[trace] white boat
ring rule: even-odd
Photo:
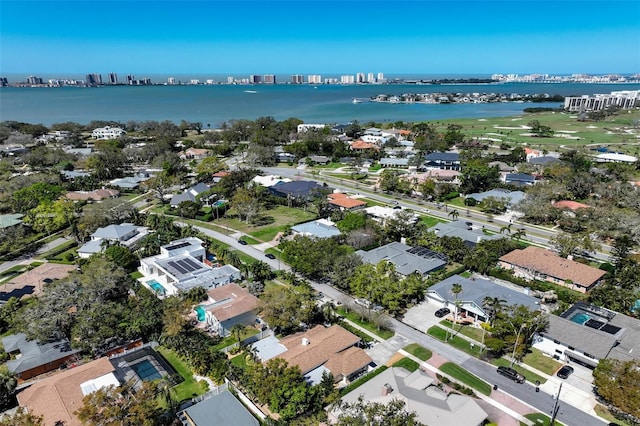
[[[258,92],[254,90],[246,90],[243,92],[248,93],[254,94]]]
[[[356,98],[353,98],[353,99],[352,103],[356,104],[358,103],[362,103],[362,101]]]

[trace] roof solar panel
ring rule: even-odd
[[[203,267],[202,266],[202,265],[190,258],[186,258],[182,260],[190,265],[192,269],[193,270],[197,270]]]
[[[188,272],[192,272],[195,270],[199,269],[198,267],[194,268],[194,267],[190,262],[189,264],[188,259],[181,259],[176,261],[180,266]]]
[[[616,326],[609,324],[605,324],[600,330],[608,333],[614,335],[618,333],[621,329],[621,327]]]
[[[183,242],[167,247],[166,249],[169,251],[175,250],[181,248],[191,245],[191,243],[187,242]]]
[[[179,272],[179,273],[184,274],[187,272],[183,267],[179,265],[174,261],[169,261],[168,264],[170,266]]]
[[[586,321],[584,325],[588,326],[588,327],[596,329],[599,329],[606,323],[592,319],[590,319]]]

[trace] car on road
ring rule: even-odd
[[[524,383],[525,381],[525,377],[512,368],[503,366],[499,366],[497,369],[497,372],[502,375],[518,383]]]
[[[357,299],[354,299],[354,302],[359,305],[364,307],[369,308],[372,306],[371,302],[366,299],[359,298],[355,298]]]
[[[435,316],[439,318],[441,318],[447,315],[451,312],[450,309],[446,308],[440,308],[435,312]]]
[[[273,260],[274,259],[276,259],[276,256],[270,253],[265,254],[266,257]]]
[[[238,243],[242,245],[247,245],[248,243],[246,241],[242,240],[238,240]]]
[[[574,372],[574,369],[570,366],[566,365],[562,367],[556,374],[559,378],[566,379]]]
[[[324,295],[322,292],[317,292],[317,293],[313,295],[313,298],[317,300],[323,299]]]

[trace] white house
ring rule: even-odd
[[[98,229],[90,236],[91,240],[86,243],[78,249],[78,256],[81,258],[87,258],[94,254],[103,251],[103,243],[107,242],[120,244],[130,248],[134,248],[137,242],[149,233],[149,228],[135,225],[128,223],[124,223],[119,225],[111,225]]]
[[[219,267],[212,267],[208,261],[205,247],[199,238],[191,237],[174,241],[161,247],[161,254],[142,259],[138,270],[144,275],[139,280],[143,285],[151,290],[161,298],[177,294],[182,291],[187,291],[195,287],[202,287],[206,289],[212,289],[241,279],[241,272],[232,265],[226,265]]]
[[[109,139],[115,139],[127,133],[121,128],[107,126],[102,128],[97,128],[92,131],[92,139],[102,139],[104,140]]]

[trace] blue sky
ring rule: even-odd
[[[621,1],[559,0],[548,2],[528,0],[504,1],[358,1],[354,0],[228,1],[10,1],[0,0],[0,74],[35,74],[64,77],[81,76],[90,72],[128,74],[173,74],[226,75],[315,73],[336,75],[360,72],[383,72],[388,76],[404,74],[430,74],[553,73],[640,73],[640,0]]]

